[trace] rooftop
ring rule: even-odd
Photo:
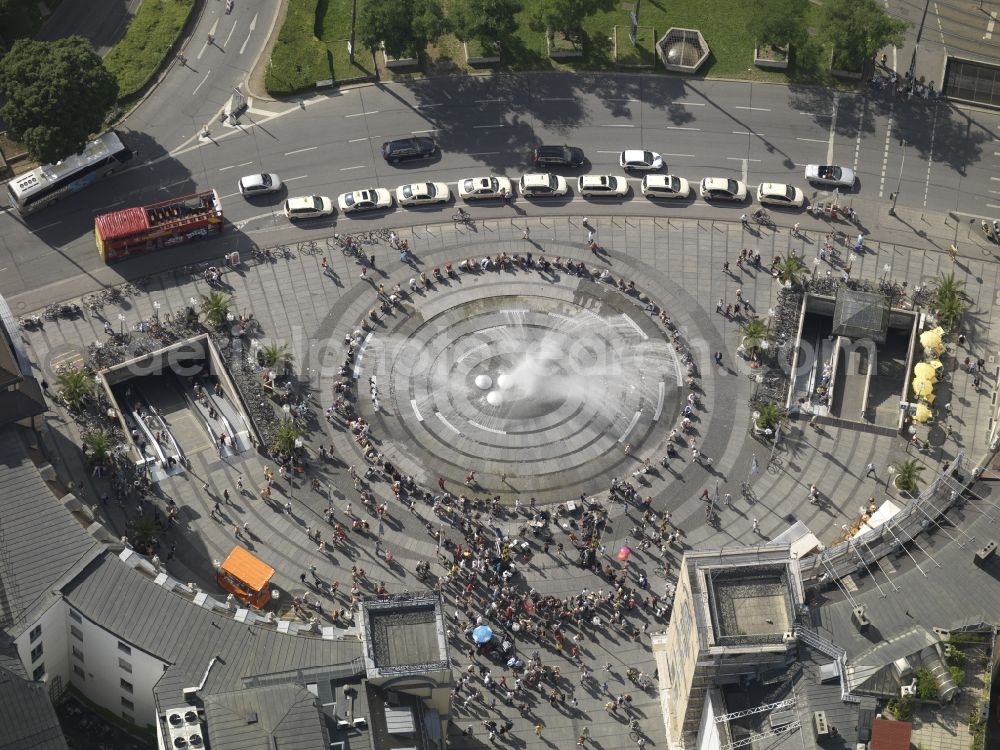
[[[749,636],[782,635],[791,628],[791,607],[785,570],[779,568],[765,569],[724,571],[711,575],[709,580],[714,599],[712,610],[717,639],[739,636]]]
[[[31,681],[10,670],[0,667],[0,750],[66,750],[67,744],[48,693],[48,686],[44,683]]]
[[[377,672],[410,671],[416,666],[430,671],[448,669],[448,658],[440,596],[429,592],[382,596],[362,601],[359,622],[361,639],[365,644],[365,654],[368,677],[372,678]]]

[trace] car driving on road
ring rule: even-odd
[[[341,194],[338,199],[339,208],[346,214],[389,208],[393,203],[392,196],[388,190],[383,188],[370,188]]]
[[[565,145],[559,146],[539,146],[533,150],[533,163],[535,167],[547,168],[558,167],[580,168],[584,163],[584,154],[581,149]]]
[[[281,189],[283,184],[279,176],[272,173],[262,173],[260,174],[247,175],[241,178],[238,183],[238,187],[239,191],[244,197],[248,197],[275,192]]]
[[[457,186],[460,197],[465,200],[494,199],[501,197],[502,192],[510,195],[512,186],[510,181],[507,177],[489,176],[462,179],[458,181]]]
[[[323,196],[303,196],[286,199],[284,206],[284,215],[290,220],[307,219],[328,216],[334,212],[334,204],[330,198]]]
[[[853,188],[856,179],[854,171],[848,168],[834,165],[822,165],[810,164],[805,167],[805,179],[811,183],[819,186]]]
[[[397,203],[401,206],[407,206],[422,205],[448,202],[451,197],[451,190],[445,183],[437,182],[429,183],[415,183],[402,185],[396,188],[395,192]]]
[[[642,150],[626,150],[621,153],[619,161],[621,168],[639,171],[655,171],[663,168],[663,161],[661,156],[655,152]]]
[[[437,143],[430,137],[411,137],[384,142],[381,147],[383,158],[389,163],[394,163],[404,160],[424,158],[429,158],[438,152]]]
[[[742,181],[730,178],[702,178],[699,192],[702,199],[708,201],[714,200],[737,201],[744,201],[747,196],[747,187]]]
[[[758,186],[757,195],[758,203],[789,207],[801,207],[804,203],[804,195],[802,190],[790,185],[779,183],[762,183]]]
[[[627,195],[629,191],[629,185],[625,178],[612,175],[585,175],[578,178],[578,190],[581,195],[589,197],[619,197]]]
[[[566,195],[569,191],[565,178],[549,173],[530,173],[522,176],[519,183],[520,193],[526,197],[549,197]]]
[[[642,177],[641,188],[642,194],[648,198],[687,198],[690,194],[690,183],[684,178],[673,175],[664,175],[650,174]]]

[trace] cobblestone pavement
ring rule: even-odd
[[[744,246],[761,253],[765,268],[776,253],[803,254],[810,268],[822,235],[746,231],[737,223],[657,219],[593,220],[604,255],[597,259],[585,249],[588,231],[576,217],[478,223],[471,227],[429,224],[401,234],[415,251],[418,271],[402,264],[384,244],[370,245],[376,264],[363,280],[358,263],[338,252],[326,256],[331,270],[323,274],[320,257],[305,254],[227,273],[238,313],[253,312],[263,325],[266,341],[286,342],[294,353],[296,368],[312,386],[310,399],[319,418],[306,443],[314,453],[320,444],[333,445],[337,460],[311,465],[322,491],[310,490],[310,476],[276,484],[274,505],[234,492],[238,478],[250,489],[261,483],[265,464],[256,453],[222,461],[211,446],[193,453],[191,472],[162,481],[159,488],[181,506],[180,527],[163,532],[160,553],[177,543],[167,567],[175,577],[215,592],[211,564],[232,549],[234,524],[247,522],[253,537],[244,543],[277,569],[275,585],[291,595],[303,593],[299,575],[315,565],[319,576],[350,585],[350,565],[360,565],[392,592],[426,585],[412,577],[416,562],[435,559],[438,547],[428,531],[441,523],[426,505],[411,514],[394,502],[381,539],[398,563],[389,568],[363,539],[322,553],[306,537],[306,527],[326,529],[322,514],[329,493],[340,521],[349,501],[362,510],[347,469],[365,462],[349,433],[323,420],[346,334],[354,330],[375,303],[375,287],[407,283],[421,270],[501,251],[571,257],[629,280],[666,310],[688,343],[698,366],[701,405],[695,422],[697,445],[712,462],[694,462],[686,449],[664,469],[657,463],[688,389],[678,386],[663,326],[633,298],[565,274],[544,277],[534,272],[461,274],[457,280],[419,292],[377,328],[359,366],[359,404],[381,446],[430,490],[439,475],[458,492],[467,470],[481,469],[482,494],[499,494],[508,505],[535,493],[543,503],[605,493],[611,477],[628,478],[647,456],[657,470],[639,480],[656,513],[667,511],[682,534],[675,556],[688,547],[762,543],[800,519],[826,544],[835,543],[869,497],[886,496],[886,466],[904,457],[904,441],[870,431],[793,423],[777,450],[749,436],[751,373],[734,353],[741,340],[737,321],[714,312],[717,299],[735,302],[737,289],[763,315],[776,303],[779,286],[765,270],[737,270],[735,261]],[[475,429],[459,426],[459,434],[410,409],[409,387],[433,404],[454,402],[474,368],[458,373],[464,383],[417,381],[428,376],[393,370],[393,357],[379,356],[378,343],[411,336],[422,346],[447,350],[450,344],[432,337],[467,326],[472,314],[447,316],[456,305],[484,316],[482,330],[501,328],[508,321],[496,299],[529,299],[531,315],[558,315],[596,305],[629,318],[635,337],[666,352],[663,397],[651,384],[643,397],[647,416],[655,398],[662,403],[658,420],[645,416],[626,434],[633,395],[610,391],[603,416],[589,392],[574,405],[593,410],[577,417],[560,403],[531,416],[543,437],[529,457],[503,424],[486,441]],[[587,627],[581,657],[608,686],[580,687],[579,666],[551,651],[544,661],[562,664],[563,688],[579,705],[536,703],[523,718],[501,703],[497,711],[455,709],[459,729],[476,723],[474,739],[453,738],[455,747],[486,740],[480,720],[487,713],[513,716],[515,744],[568,746],[589,725],[591,745],[610,749],[628,745],[623,715],[604,712],[607,693],[632,692],[634,713],[652,746],[664,742],[656,698],[627,683],[624,670],[630,666],[652,673],[654,667],[647,638],[629,639],[610,629]],[[931,451],[914,456],[928,465],[925,481],[940,462],[965,449],[975,462],[984,452],[996,376],[995,301],[1000,285],[994,263],[869,241],[853,264],[852,277],[924,284],[941,273],[954,271],[972,297],[964,355],[989,361],[980,391],[960,368],[951,373],[951,437],[938,424],[930,431]],[[41,332],[25,334],[40,374],[54,383],[53,364],[70,360],[103,334],[103,320],[89,315],[81,320],[47,323]],[[534,557],[520,568],[531,588],[561,597],[607,584],[550,549],[546,555],[533,539]],[[203,283],[169,273],[123,309],[128,325],[152,315],[155,300],[161,315],[180,313],[191,297],[209,291]],[[82,482],[84,500],[93,505],[105,490],[80,465],[74,424],[57,410],[46,438],[62,480]],[[622,567],[611,555],[628,542],[641,510],[616,504],[602,541],[609,565]],[[662,596],[666,582],[653,571],[660,555],[635,549],[628,567],[650,574],[652,591]],[[137,509],[112,505],[96,509],[106,524],[121,534]],[[720,503],[718,528],[706,525],[702,492],[733,497],[731,508]],[[387,401],[375,415],[365,383],[375,373]],[[654,632],[666,622],[641,606],[631,621]],[[234,496],[217,521],[209,511],[226,488]],[[739,492],[744,480],[752,483],[752,505]],[[816,483],[821,503],[808,503],[808,486]],[[392,497],[387,483],[371,485],[379,496]],[[456,668],[467,667],[462,648],[454,649]],[[525,460],[541,462],[538,474],[522,467]],[[876,463],[878,479],[865,477],[868,462]],[[569,525],[555,535],[569,547]],[[763,470],[749,475],[753,455]],[[517,522],[500,520],[497,525],[515,530]],[[458,541],[458,532],[443,526],[446,536]],[[545,727],[537,739],[532,728],[537,721]],[[119,309],[104,310],[114,323]],[[346,605],[343,596],[325,609]],[[721,272],[727,259],[734,273]]]

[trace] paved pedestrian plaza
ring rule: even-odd
[[[178,524],[164,527],[157,552],[173,576],[216,592],[212,564],[240,542],[274,567],[283,611],[295,596],[321,600],[326,621],[339,609],[350,609],[352,566],[365,569],[361,591],[422,589],[442,582],[455,632],[452,653],[456,678],[469,677],[453,700],[452,746],[473,748],[488,742],[487,720],[513,725],[497,744],[568,747],[587,730],[586,745],[608,750],[628,746],[628,722],[635,718],[649,748],[664,744],[658,697],[627,678],[626,669],[654,673],[649,635],[666,628],[664,563],[675,564],[686,548],[761,544],[800,520],[826,545],[835,544],[869,498],[887,497],[886,466],[913,456],[927,465],[924,479],[961,450],[974,462],[984,454],[996,368],[997,264],[869,240],[850,268],[852,279],[889,277],[912,288],[954,270],[972,299],[965,348],[954,355],[988,359],[980,390],[960,367],[949,373],[951,414],[928,433],[929,451],[917,454],[897,435],[794,420],[777,448],[749,432],[754,373],[736,353],[741,337],[738,318],[716,313],[717,301],[747,300],[747,314],[770,315],[781,287],[768,270],[773,256],[790,252],[805,258],[808,275],[837,277],[844,269],[829,260],[813,264],[824,235],[783,229],[747,232],[738,222],[603,218],[589,222],[602,251],[592,254],[581,217],[484,221],[470,226],[417,225],[399,234],[413,249],[415,264],[407,265],[384,243],[365,245],[365,264],[320,241],[325,257],[302,253],[225,272],[237,314],[253,313],[263,328],[262,343],[286,343],[312,412],[305,440],[310,468],[290,481],[274,481],[271,503],[257,496],[269,462],[255,452],[224,460],[210,441],[189,452],[190,470],[159,482],[159,513],[168,497],[180,507]],[[469,509],[490,545],[496,533],[517,536],[530,502],[553,513],[551,546],[527,532],[531,555],[515,558],[514,590],[463,564],[455,545],[472,547],[457,526],[461,513],[434,512],[434,499],[449,505],[459,496],[499,501],[498,513]],[[533,590],[541,635],[517,638],[518,656],[544,665],[540,684],[505,695],[515,676],[483,657],[472,668],[460,622],[500,617],[490,602],[519,601]],[[62,478],[82,485],[83,498],[116,534],[127,535],[141,508],[99,500],[109,490],[84,469],[72,444],[79,440],[73,420],[53,420],[49,437]],[[46,323],[43,331],[26,334],[39,375],[54,383],[54,366],[83,358],[90,342],[105,338],[103,318]],[[412,508],[396,500],[390,481],[362,478],[367,465],[354,429],[333,410],[341,366],[356,384],[350,399],[367,428],[371,448],[433,498],[412,494]],[[120,308],[106,308],[103,314],[117,329],[119,311],[128,326],[155,316],[177,315],[208,286],[169,272]],[[608,512],[599,536],[601,575],[578,565],[573,543],[588,533],[579,514],[559,515],[558,506],[599,502]],[[691,403],[691,425],[675,457],[662,463],[668,439]],[[370,534],[333,540],[333,522],[371,518]],[[664,556],[656,544],[643,548],[638,536],[657,536],[665,518],[679,539]],[[481,259],[532,253],[533,264],[481,268]],[[357,485],[387,507],[381,520],[363,507]],[[613,479],[634,486],[633,499],[607,497]],[[743,247],[762,255],[761,266],[735,263]],[[706,523],[705,491],[718,501],[716,525]],[[568,261],[587,264],[587,276],[565,270]],[[413,571],[429,560],[430,575],[419,579]],[[339,592],[314,585],[315,580],[340,583]],[[318,458],[319,447],[334,450],[332,461]],[[358,352],[346,361],[347,342],[354,339]],[[626,565],[616,555],[625,546],[632,550]],[[231,500],[211,512],[227,489]],[[809,502],[813,483],[822,501]]]

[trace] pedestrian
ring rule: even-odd
[[[730,507],[732,507],[732,498],[731,493],[727,492],[724,496],[724,502],[725,506]]]
[[[206,492],[210,492],[210,486],[207,482],[203,482],[202,489]]]
[[[241,495],[243,494],[244,490],[243,482],[242,477],[238,477],[236,484],[238,493]]]
[[[809,421],[809,426],[814,428],[818,428],[818,414],[813,413]]]
[[[626,456],[630,456],[632,449],[632,447],[630,443],[626,443],[624,447],[624,452]]]
[[[221,515],[221,509],[219,501],[215,501],[214,504],[213,509],[210,514],[213,517],[217,514]]]
[[[594,242],[595,234],[594,229],[593,231],[592,229],[588,231],[588,235],[587,239],[588,245],[592,244]]]
[[[362,266],[361,269],[359,277],[362,279],[367,279],[367,266]]]
[[[230,494],[228,490],[228,488],[226,488],[223,492],[223,497],[224,501],[228,504],[231,502],[230,499]]]
[[[373,268],[377,267],[376,266],[375,257],[375,253],[372,253],[369,258],[370,266]]]
[[[740,218],[741,224],[743,228],[748,228],[749,224],[748,223],[748,217],[746,213],[743,213]]]
[[[759,522],[757,518],[752,518],[752,531],[757,534],[761,533],[760,532]]]
[[[866,470],[866,478],[870,477],[874,477],[877,481],[878,480],[875,463],[868,463]]]
[[[534,727],[534,731],[536,735],[540,737],[542,733],[543,729],[543,725],[541,723],[537,723]]]
[[[284,508],[285,512],[290,515],[292,514],[292,505],[290,501],[289,501],[285,503]]]
[[[522,238],[523,239],[525,240],[529,240],[530,234],[530,228],[526,226],[523,231]]]
[[[796,222],[793,227],[793,236],[799,236],[800,223]]]
[[[718,304],[717,302],[716,312],[720,314],[724,313],[723,312],[724,304],[724,299],[719,299]]]
[[[715,363],[720,366],[722,366],[723,362],[723,355],[721,351],[715,353]]]
[[[587,228],[591,227],[590,226],[588,217],[583,217],[582,221],[582,225]]]
[[[709,491],[706,487],[701,494],[699,499],[700,499],[708,501],[709,499]]]
[[[442,491],[445,489],[445,481],[443,477],[439,476],[437,480],[437,483],[439,487]]]

